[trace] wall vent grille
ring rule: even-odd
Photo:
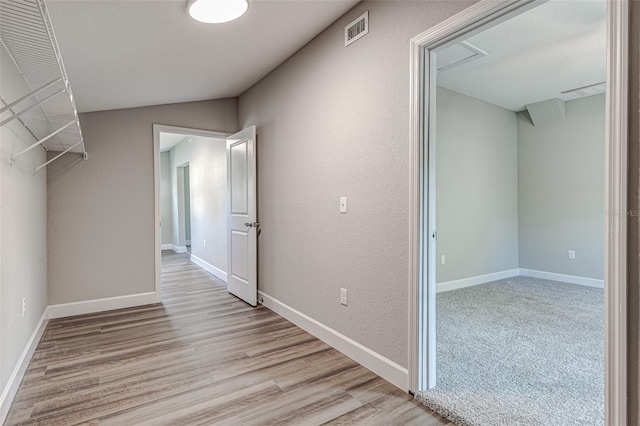
[[[367,11],[362,15],[357,18],[345,27],[344,36],[345,46],[347,46],[359,39],[368,34],[369,28],[369,12]]]

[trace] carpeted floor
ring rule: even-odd
[[[440,293],[437,297],[437,386],[433,389],[416,395],[417,399],[455,423],[462,426],[521,425],[603,425],[604,399],[604,371],[603,290],[581,286],[525,277],[515,277],[477,286]]]

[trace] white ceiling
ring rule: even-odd
[[[179,134],[172,133],[160,132],[159,137],[160,135],[160,151],[163,152],[169,151],[178,144],[188,137],[187,135]]]
[[[238,20],[223,24],[204,24],[191,19],[185,9],[186,0],[48,0],[48,5],[54,29],[71,83],[78,108],[82,112],[230,97],[238,96],[258,81],[355,5],[360,0],[251,0],[248,12]]]
[[[528,104],[558,97],[565,101],[581,96],[576,94],[562,96],[561,92],[602,82],[606,80],[606,2],[602,0],[552,0],[485,31],[466,40],[474,46],[486,52],[487,56],[478,58],[438,73],[438,85],[462,94],[514,111],[521,111]]]

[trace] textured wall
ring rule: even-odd
[[[505,109],[438,87],[436,110],[436,133],[437,145],[436,182],[437,188],[436,213],[438,233],[437,250],[437,279],[438,283],[518,268],[518,159],[517,122],[515,113]],[[446,265],[440,265],[440,255],[446,255]]]
[[[629,403],[628,407],[629,417],[629,425],[640,425],[640,331],[640,227],[638,214],[629,216],[628,225],[628,310],[629,314],[628,329],[628,360],[629,369],[628,373]],[[630,61],[629,74],[630,80],[629,101],[629,166],[628,209],[636,212],[640,211],[640,1],[635,0],[631,2],[630,37]]]
[[[190,244],[191,240],[191,210],[190,203],[191,199],[190,186],[190,166],[185,166],[183,176],[184,182],[184,187],[185,210],[184,214],[185,226],[185,240],[186,244]]]
[[[173,231],[172,242],[175,246],[180,247],[185,245],[185,236],[186,232],[185,227],[186,223],[185,218],[185,208],[184,191],[178,188],[184,188],[184,172],[182,168],[189,163],[191,143],[189,137],[175,146],[170,152],[170,169],[171,191],[171,203],[173,223],[172,227]]]
[[[174,215],[174,244],[178,246],[182,245],[179,235],[181,226],[177,217],[188,214],[184,211],[184,201],[179,197],[178,186],[181,182],[177,167],[188,163],[190,172],[190,193],[192,248],[192,254],[221,270],[227,272],[227,195],[226,140],[206,137],[193,136],[177,144],[170,152],[170,164],[172,203],[171,207]]]
[[[407,312],[409,228],[409,39],[468,6],[472,2],[408,1],[362,2],[239,98],[240,127],[257,124],[258,186],[258,212],[262,230],[259,239],[259,286],[261,290],[403,366],[407,365]],[[343,39],[344,26],[366,10],[370,12],[370,33],[345,49]],[[340,215],[338,207],[340,196],[349,196],[349,213]],[[340,287],[349,289],[349,306],[339,305]]]
[[[50,304],[56,304],[154,291],[154,201],[152,124],[160,124],[235,133],[237,129],[237,99],[226,99],[213,101],[196,102],[82,114],[80,118],[89,157],[89,161],[81,161],[74,155],[65,156],[49,166],[49,215],[48,219],[49,279]]]
[[[0,129],[0,323],[0,392],[4,389],[8,379],[47,305],[47,245],[46,241],[47,209],[47,172],[45,168],[36,175],[33,174],[33,169],[46,161],[46,152],[40,148],[34,149],[18,158],[12,166],[10,164],[11,155],[36,142],[22,125],[15,121]],[[8,81],[4,77],[0,81],[0,91],[6,95]],[[22,318],[22,298],[26,298],[26,313]]]
[[[192,254],[223,271],[227,272],[227,176],[226,153],[226,140],[201,137],[193,137],[190,159],[191,183]],[[206,239],[206,248],[203,244]]]
[[[566,102],[566,120],[534,127],[527,116],[518,114],[518,134],[519,240],[520,267],[530,269],[603,280],[604,208],[604,183],[605,95],[598,95]],[[576,260],[568,260],[568,250],[576,250]]]
[[[161,179],[160,184],[161,202],[161,219],[162,227],[161,240],[162,244],[172,244],[172,231],[173,227],[172,220],[171,185],[170,162],[170,156],[169,152],[161,152]]]

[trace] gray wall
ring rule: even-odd
[[[161,153],[161,175],[160,188],[161,198],[160,202],[161,208],[161,219],[162,227],[161,240],[162,244],[172,244],[172,219],[171,186],[170,153],[167,151]]]
[[[191,204],[190,183],[190,168],[188,164],[184,169],[184,205],[185,210],[184,214],[185,224],[185,240],[186,244],[191,244],[191,209],[190,202]]]
[[[167,105],[81,114],[80,119],[89,156],[89,161],[77,160],[77,156],[66,156],[50,165],[48,182],[49,200],[48,232],[49,266],[48,272],[50,304],[55,304],[150,292],[155,291],[154,272],[154,222],[153,143],[152,124],[158,124],[230,132],[237,131],[237,99],[220,100]]]
[[[605,95],[598,95],[566,102],[566,120],[534,127],[525,114],[518,114],[518,126],[519,248],[521,268],[599,279],[603,279],[604,209],[604,183]],[[568,250],[576,250],[576,259],[571,261],[568,257]]]
[[[240,127],[257,124],[258,186],[258,210],[261,232],[259,239],[259,289],[403,366],[407,366],[407,312],[409,228],[409,39],[468,6],[472,2],[406,1],[365,2],[358,5],[239,98]],[[370,33],[345,49],[343,39],[344,26],[368,9],[370,13]],[[349,289],[349,306],[340,306],[339,293],[341,286]],[[339,214],[340,196],[349,196],[349,213]]]
[[[181,247],[185,245],[185,216],[184,169],[183,167],[189,162],[190,156],[190,149],[191,143],[186,135],[184,140],[171,149],[170,154],[171,202],[173,222],[173,231],[172,242],[174,246]]]
[[[226,273],[227,267],[227,193],[226,140],[199,136],[191,136],[178,144],[170,152],[170,165],[172,200],[172,209],[174,217],[174,245],[179,246],[184,244],[179,217],[188,214],[184,210],[184,204],[178,188],[182,183],[179,167],[188,162],[191,177],[190,196],[191,214],[192,254]]]
[[[227,175],[226,152],[226,140],[201,137],[193,137],[190,154],[191,186],[191,212],[192,254],[224,272],[227,272]]]
[[[603,279],[604,163],[604,135],[605,97],[601,95],[566,102],[566,120],[534,127],[527,115],[514,113],[438,87],[437,110],[437,210],[438,238],[437,283],[516,268],[523,268],[597,279]],[[569,260],[566,252],[571,249],[576,251],[576,260]],[[446,254],[446,265],[439,264],[441,254]]]
[[[516,114],[511,111],[438,87],[436,110],[436,184],[437,188],[436,215],[438,233],[437,248],[437,279],[438,283],[518,268],[518,137]],[[440,257],[446,254],[446,265],[440,265]]]
[[[640,209],[640,1],[631,1],[630,33],[630,53],[629,76],[630,81],[629,100],[629,167],[628,208],[635,213],[629,217],[628,224],[628,303],[627,307],[629,315],[628,328],[628,378],[629,402],[628,409],[630,425],[640,425],[640,417],[640,312],[640,217],[638,213]]]
[[[47,172],[45,168],[36,175],[33,174],[33,169],[46,161],[46,152],[41,148],[36,148],[18,158],[14,164],[10,165],[11,155],[34,143],[34,139],[19,122],[15,121],[2,127],[0,131],[0,220],[0,393],[4,388],[25,346],[47,306],[47,244],[46,240],[47,210]],[[10,83],[4,76],[0,81],[0,92],[6,95]],[[26,298],[26,316],[22,317],[22,298]]]

